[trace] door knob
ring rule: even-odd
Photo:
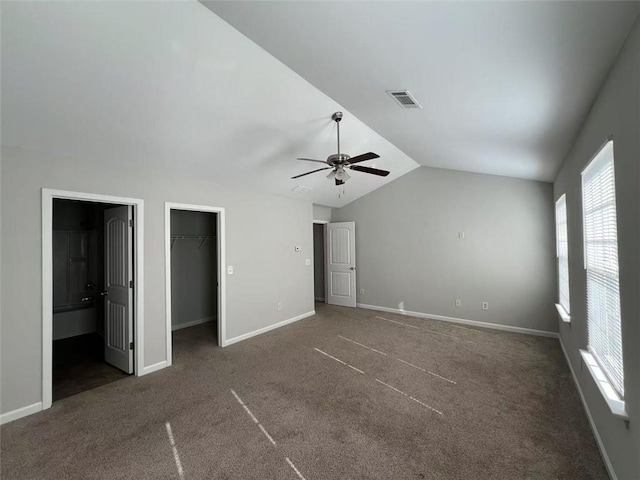
[[[104,291],[99,294],[102,296],[108,296],[108,291]]]
[[[350,270],[356,270],[356,268],[352,266],[351,268],[350,266]]]

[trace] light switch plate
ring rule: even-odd
[[[233,266],[229,265],[227,268],[227,271],[229,275],[233,275],[234,271]]]
[[[307,258],[306,260],[305,258],[305,264],[306,266],[310,266],[311,264],[311,260]]]

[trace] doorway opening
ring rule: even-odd
[[[144,202],[138,199],[42,188],[42,410],[50,408],[53,401],[96,387],[131,374],[143,375],[143,268],[143,236]]]
[[[326,286],[325,273],[325,260],[326,248],[325,244],[326,238],[326,222],[313,221],[313,239],[314,271],[314,297],[316,302],[326,302],[325,290]]]
[[[174,360],[179,361],[180,357],[192,354],[197,350],[224,346],[224,210],[220,208],[167,203],[165,209],[167,297],[166,311],[167,317],[167,364],[171,365]]]

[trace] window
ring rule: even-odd
[[[609,140],[582,172],[584,246],[584,260],[587,282],[587,305],[588,349],[612,386],[619,395],[620,399],[624,398],[624,383],[622,349],[617,237],[613,141]]]
[[[564,322],[570,322],[570,317],[569,269],[568,260],[568,237],[567,214],[566,195],[563,194],[556,202],[556,235],[558,267],[558,303],[556,306]]]

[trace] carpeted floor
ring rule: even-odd
[[[385,313],[316,304],[318,315],[223,349],[216,347],[210,324],[174,332],[174,367],[142,377],[131,377],[58,401],[50,410],[4,425],[1,434],[1,475],[3,479],[302,479],[310,480],[333,479],[603,479],[608,478],[558,340],[467,327]]]

